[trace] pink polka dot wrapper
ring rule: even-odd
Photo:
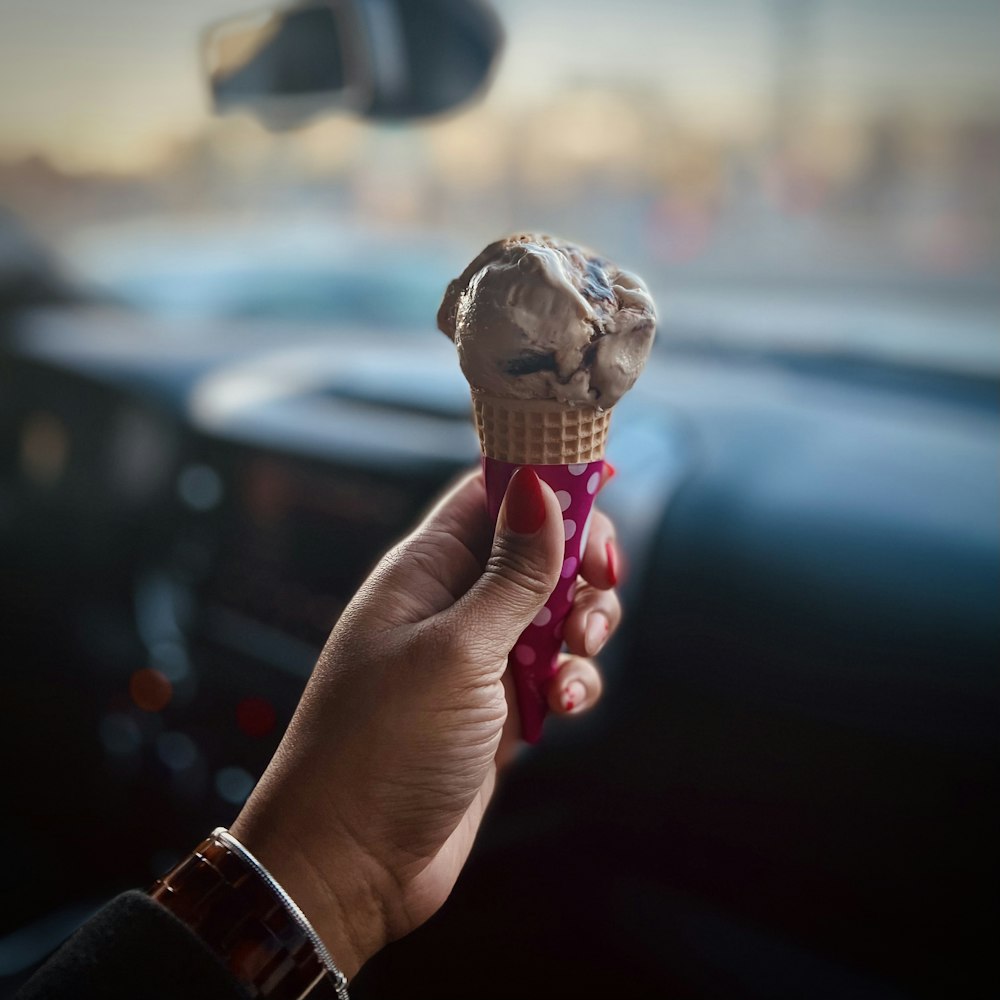
[[[577,573],[588,535],[594,500],[599,491],[605,462],[599,460],[569,465],[531,465],[535,472],[554,491],[562,512],[565,543],[564,560],[558,583],[544,607],[518,639],[509,657],[509,667],[514,679],[523,737],[529,743],[538,743],[548,708],[548,687],[557,670],[566,619],[570,611],[577,580]],[[489,514],[495,525],[510,478],[520,465],[483,456],[483,465]]]

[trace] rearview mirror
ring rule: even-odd
[[[292,6],[225,20],[204,32],[203,59],[214,108],[219,114],[235,110],[250,111],[271,129],[289,129],[323,114],[342,110],[377,119],[404,119],[432,115],[457,107],[485,88],[502,42],[502,31],[493,10],[482,0],[308,0]]]

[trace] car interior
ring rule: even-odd
[[[618,474],[600,496],[624,552],[623,627],[600,659],[606,692],[584,719],[549,719],[541,744],[522,751],[502,783],[453,898],[423,928],[383,950],[350,985],[353,998],[625,997],[986,997],[996,908],[1000,511],[1000,114],[980,97],[998,80],[987,37],[1000,23],[995,6],[968,0],[935,10],[894,1],[874,12],[845,0],[763,4],[551,3],[389,0],[256,7],[189,2],[115,33],[116,5],[98,0],[109,44],[175,48],[199,132],[160,161],[116,162],[95,137],[74,162],[60,131],[45,161],[0,105],[0,570],[3,798],[0,993],[9,996],[82,921],[124,888],[147,886],[215,826],[229,824],[268,763],[333,622],[380,555],[406,532],[443,487],[479,461],[466,384],[433,316],[448,280],[500,233],[538,226],[607,246],[651,280],[661,319],[646,373],[614,413],[608,455]],[[0,54],[36,44],[41,79],[54,26],[9,13]],[[765,119],[737,113],[755,76],[741,44],[759,52]],[[711,140],[683,124],[683,111],[710,119],[713,91],[731,94]],[[72,83],[53,79],[52,109]],[[934,118],[920,87],[938,88]]]

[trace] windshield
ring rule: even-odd
[[[442,285],[481,247],[503,232],[538,228],[587,243],[644,275],[661,304],[663,342],[865,352],[920,362],[1000,370],[1000,105],[999,4],[986,0],[642,0],[497,0],[507,42],[485,98],[439,120],[383,125],[336,113],[293,131],[273,134],[247,115],[211,117],[197,60],[199,32],[212,20],[260,7],[227,0],[184,0],[152,5],[103,0],[6,3],[0,46],[0,201],[56,251],[78,280],[148,310],[171,313],[431,329]]]

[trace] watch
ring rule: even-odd
[[[219,828],[151,887],[149,895],[183,922],[209,947],[254,1000],[348,1000],[347,982],[304,915],[264,867],[225,829]]]

